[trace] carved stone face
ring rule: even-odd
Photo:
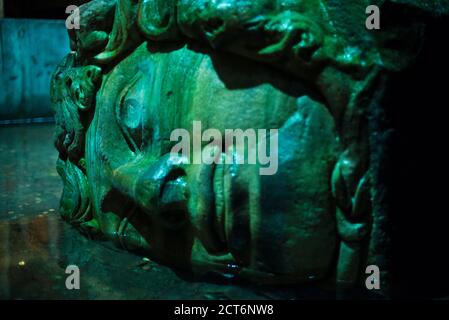
[[[53,100],[57,116],[56,144],[60,153],[58,167],[65,185],[61,203],[63,217],[83,231],[102,234],[127,249],[140,251],[163,263],[192,269],[200,273],[210,271],[234,274],[259,282],[290,283],[326,279],[345,286],[357,283],[362,269],[369,257],[367,252],[374,220],[382,221],[382,213],[374,213],[372,208],[367,113],[385,70],[400,70],[416,52],[387,46],[403,33],[394,26],[382,33],[367,31],[363,23],[363,1],[326,1],[154,0],[150,1],[112,0],[94,0],[81,7],[81,29],[70,32],[74,51],[53,77]],[[186,164],[186,157],[169,155],[176,142],[169,139],[175,129],[186,129],[194,140],[193,121],[201,121],[202,130],[217,129],[223,137],[226,130],[278,130],[277,171],[274,175],[261,175],[258,164]],[[229,151],[229,146],[206,141],[201,144],[201,151],[214,152],[218,159],[229,153],[235,158],[245,157],[238,151]],[[420,23],[414,25],[410,43],[419,43]],[[68,77],[73,83],[61,82]]]
[[[329,179],[337,158],[338,142],[333,118],[324,104],[299,82],[265,66],[225,54],[218,54],[185,47],[164,52],[168,48],[142,46],[117,65],[105,78],[97,98],[96,113],[87,134],[86,147],[87,177],[92,188],[94,206],[102,231],[107,234],[117,234],[126,247],[146,248],[154,258],[163,262],[180,266],[190,266],[199,271],[213,271],[244,274],[247,278],[260,278],[268,282],[304,281],[322,278],[330,273],[337,246],[335,210],[332,200]],[[274,176],[260,176],[258,165],[231,165],[183,164],[168,156],[171,148],[170,135],[174,129],[183,128],[192,133],[192,121],[201,121],[203,129],[216,128],[224,134],[224,129],[279,129],[279,170]],[[203,150],[211,146],[203,143]]]

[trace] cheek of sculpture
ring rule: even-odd
[[[222,192],[223,204],[223,219],[218,219],[224,226],[223,232],[227,249],[233,256],[237,265],[247,269],[251,277],[258,278],[257,273],[277,274],[277,281],[308,281],[320,279],[329,274],[335,256],[338,243],[333,204],[330,194],[330,186],[328,180],[335,162],[335,155],[338,149],[338,143],[332,118],[325,106],[306,97],[297,99],[297,110],[281,126],[279,130],[278,171],[272,176],[260,176],[260,167],[256,165],[220,165],[223,176],[221,188],[214,188]],[[198,227],[197,233],[202,238],[208,231],[207,227]]]

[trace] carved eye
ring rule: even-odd
[[[152,136],[152,129],[145,124],[145,102],[144,100],[146,88],[144,78],[141,73],[135,77],[127,87],[122,92],[120,96],[120,101],[116,110],[116,118],[119,126],[128,145],[133,152],[138,152],[142,151],[143,147],[147,145]]]
[[[135,148],[140,149],[142,145],[142,134],[143,126],[142,115],[144,111],[142,105],[139,101],[134,98],[128,98],[123,102],[123,106],[121,109],[121,118],[122,124],[126,129],[128,131],[129,135],[132,140],[131,144],[133,144]]]

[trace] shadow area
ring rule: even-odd
[[[401,75],[393,77],[387,92],[386,113],[392,129],[392,133],[388,149],[391,153],[389,163],[385,166],[384,183],[389,190],[389,206],[392,228],[393,293],[395,298],[440,298],[449,296],[449,261],[447,251],[449,240],[449,203],[447,199],[449,192],[448,180],[449,176],[449,159],[447,150],[449,139],[448,111],[449,101],[449,81],[447,77],[449,70],[449,48],[442,43],[447,37],[448,19],[441,19],[430,24],[427,30],[427,36],[421,55],[414,65]]]

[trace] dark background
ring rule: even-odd
[[[390,148],[390,162],[385,172],[391,206],[390,218],[392,223],[393,294],[397,297],[437,298],[449,296],[449,161],[448,153],[449,141],[449,74],[448,19],[439,19],[429,24],[423,50],[416,64],[400,75],[394,76],[388,89],[385,107],[390,120],[393,131]]]
[[[66,19],[68,15],[65,13],[65,9],[70,5],[79,5],[88,2],[88,0],[40,0],[36,1],[28,0],[3,0],[4,4],[4,18],[24,18],[47,19]]]

